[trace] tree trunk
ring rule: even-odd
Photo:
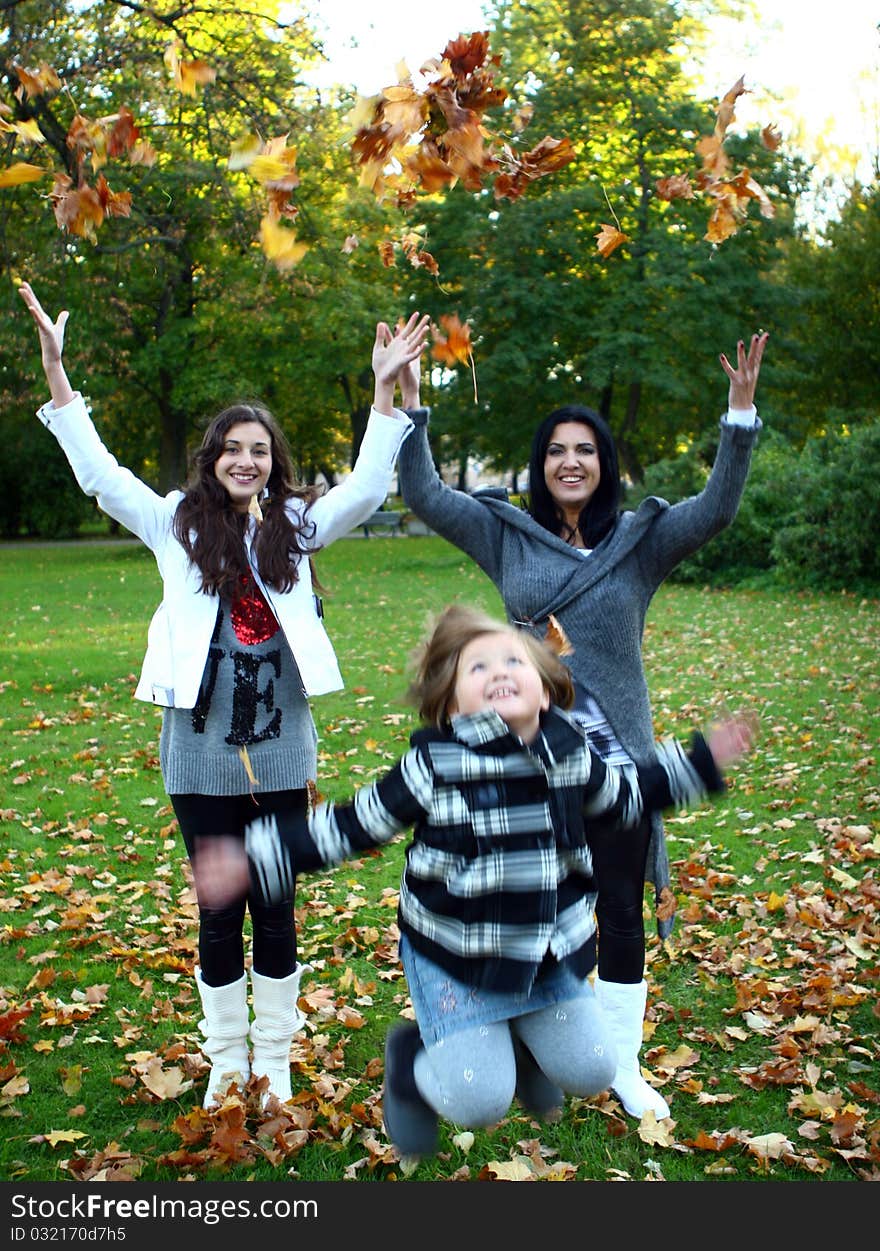
[[[627,399],[627,407],[625,419],[618,438],[618,449],[621,463],[626,474],[635,482],[641,482],[644,477],[644,468],[633,448],[630,436],[636,428],[642,389],[642,382],[634,381],[629,384]]]

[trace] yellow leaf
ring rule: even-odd
[[[0,187],[15,186],[36,181],[50,173],[45,168],[22,162],[18,162],[0,171]]]
[[[44,143],[44,137],[35,119],[29,119],[23,122],[9,123],[0,120],[0,133],[17,133],[20,137],[35,143]]]
[[[73,1143],[88,1136],[82,1131],[70,1130],[55,1130],[39,1137],[37,1141],[47,1141],[52,1147],[56,1146],[60,1143]]]
[[[247,748],[243,746],[239,748],[239,755],[250,784],[258,787],[259,783],[254,772]]]
[[[642,1115],[638,1129],[639,1138],[646,1144],[660,1146],[674,1146],[673,1124],[667,1117],[662,1121],[658,1121],[653,1110],[648,1108]]]
[[[498,1181],[535,1181],[535,1172],[526,1158],[521,1156],[511,1161],[490,1161],[485,1167]]]
[[[783,909],[787,895],[778,895],[773,891],[771,891],[767,901],[767,912],[774,912]]]
[[[0,1089],[0,1099],[5,1101],[13,1099],[30,1092],[30,1087],[28,1079],[25,1074],[21,1073],[9,1079]]]
[[[254,157],[248,167],[251,175],[263,185],[283,179],[289,173],[289,168],[281,158],[265,154],[261,154]]]
[[[230,170],[241,170],[249,167],[261,151],[262,143],[257,135],[248,134],[233,143],[228,160],[228,166]]]
[[[267,215],[262,219],[260,227],[260,238],[263,251],[267,258],[273,261],[279,270],[285,270],[294,267],[302,258],[308,250],[308,245],[297,240],[294,232],[281,226],[278,221]]]

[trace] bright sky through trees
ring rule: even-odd
[[[737,117],[744,125],[776,123],[785,137],[824,172],[870,180],[880,146],[880,5],[874,0],[836,0],[833,6],[799,0],[760,0],[760,25],[720,18],[715,24],[716,40],[700,70],[707,98],[720,97],[743,73],[750,93],[737,104]],[[325,46],[331,63],[320,71],[320,82],[353,85],[363,94],[370,94],[395,81],[397,63],[403,59],[414,72],[427,57],[438,54],[450,37],[484,28],[480,0],[445,0],[443,5],[428,5],[406,0],[384,0],[380,6],[369,6],[358,0],[312,0],[318,23],[327,30]]]

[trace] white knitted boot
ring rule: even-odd
[[[205,1038],[201,1049],[212,1065],[203,1105],[207,1110],[212,1104],[221,1102],[227,1086],[234,1076],[242,1092],[249,1078],[247,980],[244,972],[236,982],[218,987],[209,986],[202,979],[200,969],[196,966],[195,977],[204,1015],[198,1024]]]
[[[647,983],[628,984],[602,981],[597,975],[595,982],[595,988],[601,1007],[609,1021],[618,1054],[618,1066],[611,1086],[628,1114],[640,1119],[645,1111],[652,1110],[658,1120],[670,1115],[669,1107],[661,1095],[642,1077],[638,1059],[643,1037],[643,1022],[647,998]]]
[[[300,1030],[306,1019],[297,1004],[301,976],[312,967],[298,963],[293,973],[283,979],[273,979],[252,971],[254,1019],[250,1033],[253,1045],[252,1072],[256,1077],[269,1076],[269,1088],[262,1099],[265,1104],[269,1094],[275,1094],[283,1103],[291,1098],[290,1059],[290,1046],[294,1035]]]

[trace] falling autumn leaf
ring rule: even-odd
[[[284,271],[296,266],[308,250],[309,245],[297,240],[295,232],[281,225],[279,221],[270,215],[262,217],[260,225],[260,238],[263,250],[267,258],[273,262],[279,270]]]
[[[212,82],[216,79],[216,70],[200,59],[181,60],[182,43],[177,38],[167,45],[164,55],[164,60],[176,86],[183,94],[194,96],[199,86]]]
[[[470,324],[462,323],[457,314],[448,314],[440,316],[440,325],[445,334],[432,323],[431,330],[433,341],[431,353],[435,360],[452,368],[458,363],[469,365],[472,372],[474,391],[474,403],[478,401],[475,369],[470,337]]]
[[[782,139],[781,133],[773,123],[761,129],[761,141],[764,147],[770,151],[776,151],[780,146]]]
[[[564,629],[554,615],[550,614],[544,642],[560,657],[574,654],[574,649]]]
[[[33,119],[11,123],[7,123],[0,118],[0,134],[15,134],[29,142],[40,144],[44,142],[44,137],[38,123]]]
[[[469,323],[462,323],[457,314],[448,314],[440,316],[440,325],[445,334],[436,326],[431,326],[433,345],[431,350],[433,358],[441,363],[452,366],[458,363],[469,365],[472,354],[470,336],[471,332]]]
[[[15,186],[36,181],[46,176],[49,171],[41,167],[18,161],[5,169],[0,170],[0,187]]]
[[[597,250],[605,259],[624,243],[629,241],[629,236],[622,232],[617,227],[602,223],[601,230],[595,236],[597,240]]]
[[[61,87],[61,80],[56,72],[44,61],[37,70],[29,70],[16,64],[13,68],[19,80],[19,87],[15,94],[20,100],[24,94],[28,99],[58,91]]]

